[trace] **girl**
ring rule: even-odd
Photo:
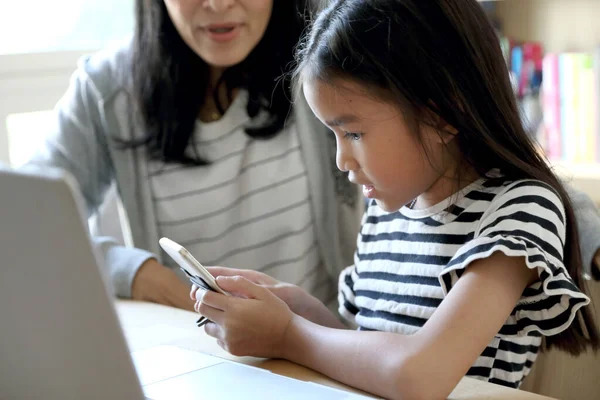
[[[371,201],[364,217],[354,264],[342,272],[339,281],[340,314],[359,330],[347,330],[321,303],[300,289],[258,273],[213,267],[219,285],[235,297],[192,289],[197,311],[211,320],[205,331],[233,354],[284,358],[311,368],[347,384],[387,398],[445,399],[464,375],[517,388],[530,369],[543,343],[577,354],[589,347],[599,348],[598,332],[586,307],[590,299],[582,292],[580,252],[573,210],[564,188],[538,153],[522,127],[502,55],[494,31],[476,0],[337,0],[320,14],[298,53],[297,77],[313,113],[336,133],[337,164]]]
[[[103,202],[108,188],[115,183],[125,208],[135,247],[126,247],[107,237],[94,238],[103,254],[115,295],[193,309],[187,280],[157,245],[162,235],[181,243],[208,262],[261,270],[297,284],[326,302],[337,299],[336,282],[341,269],[350,263],[364,205],[358,200],[358,191],[336,172],[333,143],[327,137],[325,128],[306,107],[291,109],[289,85],[280,79],[282,72],[293,60],[293,50],[304,28],[305,0],[138,0],[136,4],[136,32],[132,41],[119,48],[105,50],[82,61],[68,91],[56,108],[56,125],[44,148],[30,161],[30,165],[61,167],[76,177],[92,214]]]

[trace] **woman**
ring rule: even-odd
[[[336,179],[333,142],[321,133],[325,129],[302,103],[291,105],[290,84],[279,78],[293,58],[293,50],[304,27],[304,1],[274,0],[138,0],[136,6],[136,31],[132,42],[118,49],[105,50],[82,61],[56,111],[56,128],[29,164],[63,168],[77,179],[91,216],[103,202],[108,188],[115,182],[127,216],[135,248],[120,246],[113,238],[95,237],[116,295],[192,309],[194,303],[188,298],[189,286],[172,261],[159,250],[158,239],[164,235],[187,247],[202,263],[260,270],[301,286],[327,303],[335,299],[337,275],[351,260],[363,205],[345,179]]]

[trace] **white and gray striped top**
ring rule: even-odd
[[[204,265],[220,265],[235,268],[259,270],[281,280],[299,285],[326,303],[335,298],[335,284],[322,265],[316,239],[305,165],[294,125],[290,124],[274,138],[266,140],[253,140],[243,130],[253,123],[245,110],[248,92],[240,91],[222,119],[209,123],[197,123],[194,139],[195,150],[201,157],[210,162],[207,166],[188,167],[151,161],[149,168],[159,233],[183,245]],[[163,257],[167,264],[173,261],[168,257]],[[189,152],[195,151],[190,145]]]
[[[385,213],[375,203],[371,203],[364,217],[354,265],[346,269],[340,276],[339,307],[342,316],[358,325],[359,329],[414,334],[428,320],[470,263],[499,251],[514,257],[524,256],[528,267],[537,269],[540,279],[527,289],[502,328],[468,372],[468,376],[512,387],[518,387],[533,365],[544,335],[555,335],[567,328],[575,317],[575,312],[590,301],[575,285],[564,266],[565,217],[563,205],[555,191],[545,184],[532,180],[509,182],[494,171],[488,176],[470,185],[459,193],[426,210],[412,210],[406,207],[394,213]]]

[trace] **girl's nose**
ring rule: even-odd
[[[338,144],[336,150],[336,164],[339,170],[344,171],[342,172],[354,171],[358,169],[358,164],[352,155],[352,153],[343,148],[343,145]]]

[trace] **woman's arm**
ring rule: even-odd
[[[500,329],[514,308],[526,286],[536,278],[536,272],[528,269],[523,258],[512,258],[496,252],[488,258],[472,262],[430,319],[417,334],[411,336],[382,332],[349,331],[324,327],[295,315],[270,292],[243,279],[233,278],[219,278],[219,285],[226,290],[232,291],[248,299],[227,297],[214,293],[205,293],[199,311],[214,322],[206,325],[207,333],[216,338],[224,348],[236,355],[281,357],[306,366],[347,384],[387,398],[396,399],[437,399],[446,398]]]
[[[98,105],[103,100],[101,94],[85,70],[84,62],[71,78],[68,90],[60,100],[54,110],[54,123],[41,148],[37,150],[33,156],[23,168],[35,170],[41,168],[58,168],[69,173],[76,180],[86,206],[88,217],[94,214],[103,203],[109,188],[114,180],[114,167],[109,151],[108,134],[103,131]],[[93,244],[102,256],[102,260],[109,276],[113,291],[117,296],[155,302],[193,310],[193,303],[188,297],[189,285],[180,280],[173,271],[159,264],[155,259],[155,255],[142,249],[121,246],[114,238],[97,236],[92,238]]]
[[[131,299],[156,303],[193,311],[194,309],[194,302],[189,299],[188,294],[190,285],[184,282],[170,269],[161,265],[156,259],[152,258],[142,264],[136,273],[132,284],[131,295]]]

